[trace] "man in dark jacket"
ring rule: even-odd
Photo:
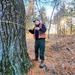
[[[43,61],[44,63],[44,56],[45,46],[45,42],[46,34],[45,36],[46,29],[45,25],[39,22],[41,21],[38,19],[36,19],[33,21],[35,25],[36,26],[32,29],[34,30],[28,29],[28,30],[30,33],[34,35],[35,43],[35,57],[34,61],[38,61],[38,53],[40,48],[40,56],[41,62],[39,67],[42,68],[44,67]]]

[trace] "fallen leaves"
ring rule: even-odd
[[[66,37],[64,38],[57,38],[59,39],[51,38],[49,41],[49,38],[46,42],[45,58],[45,63],[44,61],[45,65],[46,66],[42,69],[39,68],[40,60],[37,62],[32,63],[36,65],[34,67],[30,69],[30,71],[28,75],[75,75],[75,54],[74,56],[75,52],[75,38],[73,37]],[[27,46],[29,55],[31,59],[34,58],[34,41],[31,37],[30,40],[28,37],[27,42]]]

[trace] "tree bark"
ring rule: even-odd
[[[0,75],[24,75],[22,74],[27,73],[30,67],[30,62],[29,57],[27,51],[26,45],[25,32],[25,9],[24,7],[23,0],[0,0]]]

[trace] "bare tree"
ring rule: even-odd
[[[59,10],[57,9],[61,7],[59,7],[61,4],[61,0],[60,1],[58,0],[54,0],[52,1],[53,5],[53,8],[50,19],[50,22],[48,30],[48,38],[50,38],[50,33],[49,35],[52,22],[52,20],[54,13],[55,8],[56,9]]]
[[[56,1],[52,11],[50,19],[50,23],[48,31],[48,38],[50,38],[50,33],[49,35],[51,26],[52,22],[52,19],[54,11],[56,6]]]

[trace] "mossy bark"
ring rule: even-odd
[[[27,51],[26,45],[25,32],[25,9],[24,7],[23,0],[0,0],[0,75],[24,75],[22,74],[27,73],[30,67],[30,62],[29,57]]]

